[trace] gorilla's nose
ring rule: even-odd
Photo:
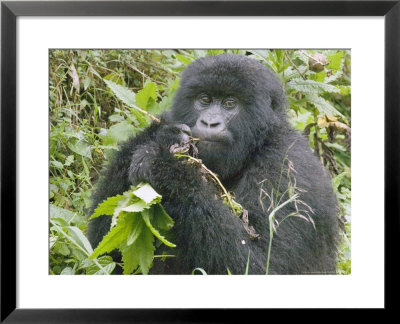
[[[198,134],[200,138],[209,138],[220,137],[224,133],[225,129],[224,123],[222,121],[215,118],[200,118],[196,124],[196,131],[200,134]]]
[[[221,123],[217,121],[218,122],[208,121],[203,119],[200,121],[203,127],[212,128],[216,128],[221,125]]]

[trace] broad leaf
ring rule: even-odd
[[[99,244],[90,257],[90,259],[94,259],[100,255],[110,252],[117,248],[126,241],[127,237],[130,232],[130,225],[134,219],[131,217],[126,217],[130,214],[121,213],[123,217],[120,216],[116,226],[112,228]]]
[[[119,99],[129,106],[131,107],[136,104],[136,98],[135,93],[134,93],[127,88],[109,80],[103,79],[107,86],[111,89],[118,99]]]
[[[152,225],[150,221],[150,214],[151,216],[154,212],[154,209],[150,209],[152,210],[145,210],[142,212],[142,216],[145,223],[148,228],[154,236],[155,236],[162,242],[166,245],[170,247],[176,247],[176,245],[170,242],[163,237]]]
[[[307,93],[306,96],[309,102],[313,104],[318,109],[320,113],[326,114],[328,116],[340,116],[344,118],[345,120],[345,117],[334,107],[323,98],[315,94],[311,93]]]
[[[120,195],[116,195],[118,196],[111,197],[104,201],[96,208],[94,212],[91,216],[90,218],[92,219],[103,215],[113,215],[115,209],[118,205],[119,201],[125,196]]]
[[[140,90],[136,95],[136,104],[141,108],[147,111],[148,104],[151,102],[151,98],[154,102],[157,98],[156,84],[152,82],[148,82],[143,89]]]
[[[108,129],[103,141],[105,145],[112,145],[126,140],[137,132],[135,132],[135,127],[127,121],[123,121],[119,123],[112,126]]]
[[[322,92],[336,93],[340,91],[338,88],[332,85],[324,83],[317,82],[312,80],[304,80],[300,78],[296,78],[298,79],[293,79],[287,83],[286,84],[287,89],[291,89],[305,93],[324,93]]]
[[[122,255],[122,260],[124,263],[124,274],[130,274],[139,266],[142,273],[144,274],[148,274],[153,258],[155,249],[153,245],[154,237],[149,230],[143,230],[133,244],[131,245],[122,244],[120,248]]]
[[[85,250],[90,254],[93,253],[93,250],[91,245],[86,237],[78,227],[73,226],[69,226],[68,229],[69,232],[71,236],[78,245]]]

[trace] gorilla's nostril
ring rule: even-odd
[[[208,127],[210,125],[208,123],[203,120],[200,121],[203,125]]]
[[[216,126],[220,125],[219,121],[218,123],[214,123],[210,124],[210,127],[218,127]]]

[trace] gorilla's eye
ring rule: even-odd
[[[201,104],[203,105],[207,105],[211,104],[212,99],[208,95],[204,94],[200,96],[199,99]]]
[[[235,99],[233,98],[229,98],[223,101],[223,106],[227,109],[231,109],[235,108],[237,103]]]

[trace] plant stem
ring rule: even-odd
[[[273,224],[275,220],[275,215],[277,211],[278,211],[286,205],[299,197],[299,194],[295,194],[283,203],[274,209],[272,211],[269,216],[269,226],[270,234],[268,250],[266,268],[266,275],[268,275],[269,271],[269,267],[272,244],[273,234],[274,233]]]
[[[144,114],[154,121],[157,121],[155,122],[159,123],[161,122],[159,118],[156,117],[144,110],[137,106],[133,104],[130,104],[129,106],[140,112]]]
[[[229,205],[232,210],[233,214],[238,216],[236,213],[235,209],[233,204],[231,195],[229,194],[219,179],[218,176],[209,169],[199,160],[189,155],[183,154],[175,154],[175,156],[180,157],[184,157],[196,162],[197,163],[201,165],[201,169],[202,168],[213,177],[223,191],[227,198]]]
[[[77,243],[76,243],[74,239],[67,234],[56,224],[50,220],[50,222],[53,226],[57,228],[57,230],[61,233],[69,240],[80,250],[86,255],[89,257],[91,255]],[[105,275],[109,275],[100,264],[97,260],[96,258],[92,260],[99,268]]]

